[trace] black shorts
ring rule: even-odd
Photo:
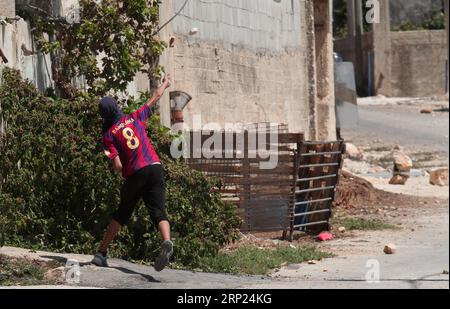
[[[157,164],[142,168],[126,180],[121,190],[121,200],[119,208],[113,215],[113,219],[123,226],[128,223],[137,204],[142,196],[146,206],[150,209],[151,220],[155,223],[156,228],[161,221],[168,221],[165,206],[165,191],[164,170],[161,164]]]

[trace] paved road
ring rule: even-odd
[[[431,114],[420,114],[420,106],[413,107],[409,106],[385,105],[364,105],[358,107],[359,121],[358,125],[343,129],[344,138],[354,140],[371,140],[381,139],[384,143],[399,144],[405,146],[407,149],[415,151],[440,151],[449,153],[449,112],[439,112]]]

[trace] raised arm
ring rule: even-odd
[[[156,104],[163,95],[166,89],[170,87],[171,85],[171,80],[170,75],[166,75],[164,78],[162,85],[156,90],[151,98],[146,104],[150,107]]]

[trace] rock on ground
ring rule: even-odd
[[[407,181],[409,178],[405,176],[400,175],[396,175],[394,176],[393,176],[389,183],[391,185],[405,185]]]
[[[433,112],[433,108],[424,108],[419,112],[422,114],[432,114]]]
[[[395,244],[389,244],[385,246],[384,251],[385,254],[391,255],[396,253],[397,249]]]
[[[346,152],[345,154],[347,158],[354,160],[361,160],[363,159],[363,155],[361,151],[353,144],[349,143],[346,143]]]
[[[448,186],[449,184],[449,169],[447,168],[443,169],[441,169],[435,170],[430,172],[430,184],[437,186]]]
[[[413,162],[411,158],[405,154],[399,151],[395,151],[393,156],[394,158],[395,172],[404,173],[409,173],[413,166]]]

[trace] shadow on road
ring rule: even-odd
[[[122,272],[123,273],[130,275],[138,275],[142,277],[148,281],[148,282],[157,283],[162,283],[153,277],[152,276],[137,272],[123,267],[115,266],[111,266],[106,269],[114,269]],[[68,259],[64,257],[60,256],[50,256],[44,255],[39,257],[56,261],[60,263],[66,264]],[[86,266],[90,266],[93,265],[89,262],[85,262],[83,263],[79,263],[79,266],[82,267]]]
[[[120,271],[126,274],[133,275],[139,275],[146,279],[149,282],[156,283],[160,283],[162,282],[155,279],[155,278],[149,275],[144,274],[127,269],[123,267],[108,267],[111,269],[115,269]]]

